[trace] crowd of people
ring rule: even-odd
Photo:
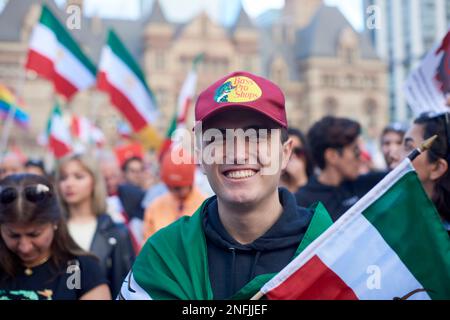
[[[449,113],[423,113],[409,126],[393,122],[385,127],[379,141],[386,164],[385,170],[375,171],[366,162],[371,160],[361,139],[362,128],[357,121],[345,117],[326,116],[313,124],[307,132],[288,126],[285,109],[284,95],[278,86],[267,79],[245,72],[235,72],[212,84],[199,95],[195,108],[196,121],[202,121],[202,131],[252,128],[270,130],[267,137],[257,135],[257,152],[234,152],[232,163],[202,162],[198,166],[194,160],[180,163],[174,160],[170,149],[158,159],[132,155],[122,163],[112,154],[73,154],[61,159],[49,173],[42,160],[30,158],[25,162],[12,152],[4,156],[0,168],[0,299],[146,299],[220,299],[248,297],[259,286],[289,263],[298,251],[313,217],[322,204],[329,215],[319,227],[324,229],[337,220],[403,159],[429,137],[438,136],[431,148],[416,158],[413,163],[425,191],[436,207],[445,228],[450,234],[450,126]],[[244,81],[250,89],[248,96],[233,91]],[[215,149],[215,156],[224,159],[228,151],[222,146]],[[215,141],[201,141],[200,152],[216,145]],[[270,174],[262,173],[275,160],[280,165]],[[228,81],[233,81],[225,95],[216,96]],[[262,155],[259,150],[263,144],[270,146],[270,153]],[[229,137],[224,134],[222,143]]]

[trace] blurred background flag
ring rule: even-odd
[[[96,69],[93,63],[89,60],[69,33],[53,14],[47,6],[43,5],[40,18],[31,35],[27,60],[26,65],[26,69],[33,70],[39,75],[53,82],[56,92],[69,99],[77,92],[88,88],[95,84],[96,73]]]
[[[197,80],[198,76],[197,67],[199,63],[203,60],[204,54],[200,54],[195,57],[193,62],[191,70],[188,74],[186,79],[183,84],[178,98],[177,109],[174,115],[166,133],[165,139],[160,150],[160,157],[168,150],[172,144],[174,132],[178,129],[185,128],[186,126],[186,119],[194,98],[197,84]]]
[[[56,103],[52,111],[47,124],[47,130],[45,136],[41,141],[42,144],[46,144],[48,148],[53,154],[57,159],[61,158],[68,154],[72,151],[72,142],[70,130],[69,126],[65,123],[61,109],[58,103]]]
[[[93,146],[97,148],[101,148],[105,143],[105,136],[102,130],[95,125],[91,120],[84,116],[72,115],[71,120],[71,124],[70,128],[72,137],[76,144],[79,144],[78,150],[81,152],[88,147]]]
[[[422,113],[430,111],[439,112],[446,112],[450,111],[450,27],[446,36],[429,51],[416,69],[411,72],[404,85],[404,92],[408,103],[411,107],[416,117]]]
[[[0,116],[4,121],[8,117],[9,113],[14,109],[14,122],[18,125],[23,128],[28,128],[30,120],[29,115],[19,107],[21,104],[18,98],[14,96],[12,92],[4,85],[0,84]]]
[[[156,105],[154,97],[145,79],[145,76],[137,63],[114,31],[110,30],[107,42],[102,50],[97,81],[99,89],[108,93],[112,103],[122,114],[129,122],[133,130],[146,148],[150,148],[159,149],[162,141],[160,136],[154,127],[159,115]]]

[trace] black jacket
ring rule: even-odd
[[[363,175],[352,181],[346,181],[337,186],[338,187],[325,185],[320,183],[315,176],[311,176],[307,184],[296,192],[295,197],[296,195],[297,204],[304,207],[309,207],[319,201],[323,203],[333,220],[334,222],[380,181],[387,173],[385,172],[376,172]]]
[[[97,256],[100,260],[100,264],[109,282],[109,286],[113,297],[117,296],[123,281],[131,267],[134,260],[135,256],[131,240],[128,232],[126,228],[117,226],[107,214],[102,214],[97,217],[97,227],[91,246],[91,252]]]
[[[230,236],[221,223],[218,213],[218,206],[216,197],[212,198],[207,205],[205,217],[203,223],[206,239],[210,280],[215,300],[229,298],[242,288],[256,276],[263,274],[278,272],[289,263],[294,256],[310,222],[313,212],[307,209],[298,207],[292,194],[288,190],[280,188],[279,193],[280,201],[283,207],[283,213],[277,222],[263,235],[250,244],[244,245],[238,243]]]
[[[143,199],[145,195],[145,191],[144,191],[139,187],[132,184],[121,184],[118,188],[118,196],[121,202],[125,212],[127,213],[129,219],[137,218],[143,220],[144,213],[144,209],[141,205]]]

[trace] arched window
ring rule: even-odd
[[[367,122],[368,128],[372,128],[376,127],[377,115],[377,111],[378,107],[376,102],[374,99],[370,98],[366,100],[364,108],[364,112],[367,118]]]
[[[329,97],[325,99],[324,104],[324,111],[325,115],[327,115],[336,116],[338,111],[338,104],[336,99],[332,97]]]

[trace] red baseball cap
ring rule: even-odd
[[[194,183],[194,176],[196,167],[194,161],[192,161],[189,163],[184,163],[176,164],[172,159],[171,151],[170,150],[164,154],[161,165],[160,172],[161,179],[167,186],[172,187],[177,187],[192,186]],[[183,149],[181,155],[184,151]]]
[[[200,94],[196,102],[195,111],[195,121],[204,121],[214,115],[226,111],[238,108],[249,109],[260,113],[271,119],[283,127],[287,127],[287,121],[285,109],[285,98],[283,93],[279,87],[271,81],[248,72],[238,71],[230,74],[220,79],[210,86]]]

